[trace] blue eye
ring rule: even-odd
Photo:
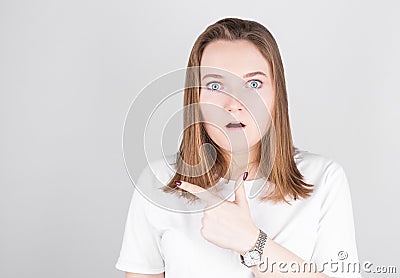
[[[216,91],[221,89],[221,84],[217,82],[211,82],[207,84],[208,89],[213,90],[211,91]]]
[[[260,87],[262,83],[261,81],[257,80],[251,80],[249,83],[249,87],[253,89],[256,89]]]

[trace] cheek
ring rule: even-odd
[[[275,97],[275,93],[272,87],[268,86],[265,90],[264,89],[260,95],[259,99],[260,100],[258,101],[263,103],[263,109],[267,109],[267,113],[272,113],[272,108]]]
[[[225,116],[226,111],[223,108],[223,101],[221,97],[220,96],[212,95],[210,93],[204,92],[206,93],[200,94],[198,105],[205,121],[208,122],[217,123],[216,119],[222,118],[227,116],[226,114]]]
[[[270,94],[264,97],[263,96],[263,100],[265,104],[265,105],[268,109],[268,112],[271,116],[272,114],[272,112],[275,99],[275,95],[274,94]]]
[[[230,146],[229,138],[227,138],[226,134],[219,128],[216,126],[212,124],[208,123],[204,123],[204,127],[209,137],[218,145],[223,148],[227,150],[229,150]]]
[[[258,98],[253,101],[248,101],[248,105],[247,107],[251,115],[252,114],[255,119],[256,118],[260,117],[264,119],[270,115],[271,116],[274,98],[275,97],[268,95],[264,96],[262,96]]]
[[[200,88],[199,93],[199,101],[202,102],[208,102],[210,100],[211,96],[211,95],[207,89]]]
[[[274,103],[274,97],[270,95],[263,96],[256,102],[254,102],[249,106],[250,118],[251,125],[249,131],[252,136],[256,134],[258,136],[265,134],[266,129],[272,118],[272,110]]]
[[[204,123],[204,126],[207,133],[211,138],[215,140],[216,139],[223,139],[221,138],[225,137],[223,133],[220,128],[219,128],[213,124],[209,123]]]

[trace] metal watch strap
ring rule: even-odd
[[[260,233],[255,246],[255,250],[256,248],[260,253],[261,254],[263,253],[263,249],[267,239],[268,238],[266,233],[260,229],[259,228]]]
[[[263,249],[268,238],[268,237],[265,232],[263,232],[260,228],[259,230],[259,234],[255,245],[256,246],[251,249],[247,251],[242,254],[240,254],[241,263],[245,265],[245,266],[249,268],[261,262],[261,256],[263,253]],[[254,256],[254,252],[258,253],[259,256],[255,257]]]

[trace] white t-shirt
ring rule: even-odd
[[[174,157],[170,156],[167,161],[161,160],[153,161],[141,172],[132,195],[119,257],[115,267],[121,271],[145,274],[155,274],[165,272],[165,278],[225,277],[236,278],[255,277],[251,269],[241,264],[239,254],[231,250],[218,247],[203,238],[200,231],[203,212],[191,213],[183,213],[183,208],[189,208],[184,198],[179,198],[172,194],[166,193],[158,189],[172,177],[174,173],[172,166]],[[291,205],[284,202],[275,204],[271,201],[262,202],[252,196],[253,189],[266,181],[262,179],[244,181],[249,205],[254,223],[272,239],[306,261],[314,261],[320,270],[325,261],[324,273],[331,277],[361,277],[359,272],[347,274],[348,262],[358,263],[352,205],[348,181],[341,165],[329,158],[296,148],[295,161],[306,183],[314,184],[314,191],[309,198],[294,200],[288,197]],[[221,195],[230,201],[234,200],[233,188],[235,181],[221,178],[222,190]],[[289,273],[295,266],[287,266],[286,269]],[[166,209],[167,204],[172,204],[173,209]],[[335,266],[327,265],[333,262],[340,262]],[[280,271],[276,264],[274,270]],[[182,212],[177,212],[178,208],[182,208]]]

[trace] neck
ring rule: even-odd
[[[258,162],[256,161],[257,149],[255,146],[249,150],[251,151],[235,152],[231,153],[230,167],[227,174],[226,174],[225,178],[230,179],[236,180],[240,175],[241,177],[246,170],[248,172],[248,176],[246,180],[251,180],[260,178],[257,172],[258,168]]]

